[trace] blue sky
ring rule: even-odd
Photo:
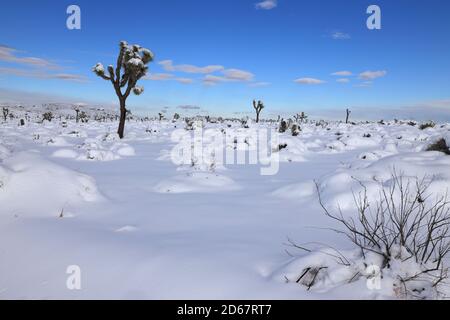
[[[278,0],[264,9],[255,5],[261,0],[183,0],[158,0],[129,3],[114,1],[41,1],[9,1],[3,4],[0,13],[0,89],[33,92],[51,96],[63,96],[82,102],[116,103],[116,98],[110,84],[92,74],[90,68],[99,61],[106,65],[114,63],[120,39],[139,44],[152,50],[157,58],[150,66],[150,79],[140,81],[146,90],[142,96],[129,98],[128,106],[151,112],[165,108],[187,105],[198,106],[213,113],[251,112],[251,99],[263,99],[268,114],[309,110],[381,107],[450,107],[450,39],[449,0],[371,0]],[[382,30],[368,30],[366,26],[366,8],[373,3],[379,5],[382,13]],[[66,9],[72,3],[81,7],[81,30],[67,30],[66,25]],[[346,70],[352,75],[334,75]]]

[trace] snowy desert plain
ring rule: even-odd
[[[446,298],[450,292],[445,278],[437,284],[432,278],[413,279],[424,267],[408,258],[402,247],[386,266],[375,254],[362,256],[358,247],[343,234],[330,229],[342,229],[342,224],[326,215],[320,201],[331,212],[340,211],[341,216],[357,220],[358,212],[355,201],[364,189],[369,203],[374,204],[383,189],[393,185],[396,173],[406,179],[424,179],[428,181],[425,204],[445,195],[450,185],[450,157],[445,152],[427,151],[428,146],[441,139],[450,140],[450,124],[436,122],[429,125],[407,120],[349,123],[311,119],[299,122],[298,134],[292,134],[292,120],[285,132],[279,133],[280,122],[276,120],[259,122],[199,117],[194,119],[174,118],[168,114],[162,119],[131,116],[126,123],[124,140],[117,137],[117,120],[111,116],[89,114],[88,121],[76,121],[73,109],[52,110],[53,120],[42,120],[43,108],[10,107],[11,116],[0,122],[0,299],[365,299]],[[252,150],[261,149],[260,131],[276,138],[268,141],[265,158],[259,152],[257,161],[250,161]],[[70,287],[73,270],[79,272],[78,287]],[[230,154],[236,155],[235,162],[222,160]],[[190,161],[174,161],[180,153]]]

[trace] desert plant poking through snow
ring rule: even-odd
[[[375,203],[369,204],[366,187],[361,183],[363,191],[354,195],[355,206],[357,213],[357,219],[345,217],[341,211],[336,214],[329,211],[322,202],[319,189],[319,201],[327,216],[337,221],[343,226],[343,230],[336,230],[348,237],[359,249],[363,260],[369,255],[377,255],[380,259],[380,268],[382,273],[391,274],[396,285],[393,289],[396,294],[403,297],[421,297],[422,290],[428,282],[430,289],[438,291],[439,285],[446,281],[448,268],[445,264],[445,259],[450,251],[450,208],[446,195],[438,196],[432,196],[429,187],[432,182],[427,182],[427,178],[408,178],[394,171],[392,175],[387,188],[381,184],[380,196]]]
[[[45,112],[42,116],[43,121],[47,120],[47,121],[51,122],[51,121],[54,117],[53,113],[51,112]]]
[[[435,123],[431,121],[429,122],[427,122],[420,125],[419,128],[420,130],[424,130],[428,128],[433,128],[435,127]]]
[[[299,126],[297,124],[293,124],[291,128],[291,129],[292,136],[297,136],[299,135],[301,130]]]
[[[427,147],[426,151],[437,151],[442,152],[448,155],[450,155],[450,150],[448,145],[447,144],[445,139],[441,138]]]
[[[287,128],[288,130],[288,124],[283,118],[280,123],[278,131],[280,132],[278,133],[282,133],[286,132]]]
[[[326,215],[336,221],[342,228],[333,230],[345,236],[355,245],[359,253],[350,259],[345,258],[343,254],[336,251],[340,266],[349,270],[346,274],[355,274],[345,282],[355,281],[362,277],[370,278],[365,268],[375,265],[380,271],[383,283],[391,286],[391,295],[403,298],[434,298],[442,296],[440,289],[448,280],[446,261],[446,257],[450,251],[450,208],[446,195],[432,196],[429,187],[431,183],[427,178],[408,178],[394,171],[390,179],[384,183],[380,183],[380,194],[376,201],[369,201],[367,188],[363,183],[359,182],[362,188],[361,192],[353,194],[355,206],[355,213],[354,217],[344,214],[339,208],[336,214],[326,207],[322,198],[320,185],[316,184],[319,197],[319,202]],[[311,252],[310,250],[294,244],[295,247]],[[314,285],[314,281],[310,282],[310,287]],[[329,266],[320,266],[325,269]],[[301,274],[305,273],[306,268]]]
[[[124,137],[124,131],[126,116],[127,116],[126,101],[132,91],[136,95],[140,95],[144,91],[143,87],[137,86],[137,82],[143,77],[145,76],[148,70],[148,64],[153,61],[154,57],[153,52],[138,45],[130,45],[123,40],[120,44],[120,50],[115,68],[110,64],[107,69],[108,75],[102,63],[97,63],[92,69],[95,74],[103,79],[111,82],[119,99],[120,105],[120,118],[118,130],[118,134],[121,139]],[[122,88],[126,88],[124,92],[123,92]]]
[[[256,100],[253,100],[253,106],[256,112],[256,123],[259,123],[260,112],[264,109],[264,104],[260,101],[256,102]]]

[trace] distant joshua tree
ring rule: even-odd
[[[79,121],[79,117],[80,109],[77,107],[75,107],[74,110],[76,113],[76,123],[80,122]]]
[[[9,112],[9,108],[5,107],[2,107],[3,116],[5,123],[7,120],[7,119]]]
[[[299,113],[295,115],[294,116],[295,121],[298,122],[300,121],[300,123],[304,123],[304,122],[306,123],[308,116],[304,113],[306,112],[303,112]]]
[[[349,117],[351,113],[351,112],[347,107],[346,112],[346,123],[347,125],[349,121]]]
[[[144,90],[142,86],[137,86],[137,82],[143,77],[145,76],[148,70],[148,64],[153,61],[154,57],[153,52],[138,45],[130,45],[123,40],[120,44],[120,49],[115,70],[112,64],[108,66],[108,76],[102,63],[97,63],[92,69],[95,74],[103,79],[111,82],[118,97],[120,104],[120,118],[118,130],[118,134],[121,139],[124,137],[124,131],[126,116],[127,116],[126,101],[132,91],[136,95],[142,94]],[[126,88],[123,93],[122,88]]]
[[[256,112],[256,123],[260,122],[259,121],[260,112],[261,112],[264,107],[264,104],[260,101],[256,102],[256,100],[253,100],[253,106]]]

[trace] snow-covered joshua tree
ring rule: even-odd
[[[256,123],[260,122],[259,121],[260,112],[261,112],[264,107],[264,104],[260,101],[256,102],[256,100],[253,100],[253,106],[256,112]]]
[[[154,58],[153,52],[138,45],[130,45],[123,40],[120,44],[120,50],[115,69],[112,64],[107,67],[108,75],[102,63],[97,63],[92,69],[95,74],[104,79],[111,82],[119,99],[120,105],[120,120],[117,134],[122,139],[124,135],[124,129],[127,111],[126,106],[126,101],[132,91],[136,95],[140,95],[144,90],[144,88],[137,85],[138,80],[145,76],[148,70],[148,63],[152,62]]]

